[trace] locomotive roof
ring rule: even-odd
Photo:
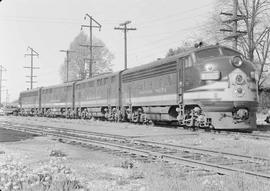
[[[28,93],[37,91],[41,88],[39,87],[37,88],[35,88],[23,91],[20,93]]]
[[[118,72],[113,72],[106,74],[102,74],[97,76],[91,77],[93,78],[86,79],[76,82],[76,84],[84,83],[87,82],[99,79],[108,77],[116,75],[118,75],[120,71],[116,71]]]
[[[170,62],[176,61],[179,58],[184,57],[194,52],[195,52],[211,48],[224,48],[233,49],[228,47],[219,45],[208,45],[210,46],[206,46],[198,48],[191,48],[191,49],[175,55],[164,58],[150,62],[150,63],[130,68],[129,68],[125,71],[122,73],[125,74],[131,72],[140,71],[138,70],[143,70],[143,69],[155,66]],[[235,49],[234,51],[236,51]]]
[[[54,85],[43,87],[41,88],[43,89],[56,88],[60,87],[64,87],[72,85],[74,82],[67,82],[69,83],[65,83]]]

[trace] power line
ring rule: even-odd
[[[60,52],[65,52],[66,54],[66,61],[67,65],[66,72],[66,82],[69,82],[69,54],[74,52],[76,51],[70,50],[60,50]]]
[[[179,8],[175,13],[169,14],[169,15],[158,18],[156,18],[149,20],[145,21],[145,19],[143,19],[144,24],[148,24],[149,22],[150,24],[154,22],[158,22],[162,20],[164,20],[168,21],[169,18],[173,18],[175,16],[181,16],[180,21],[181,20],[186,18],[181,17],[183,16],[178,14],[180,13],[183,14],[187,15],[185,14],[190,13],[198,10],[199,9],[200,9],[211,6],[212,4],[213,3],[209,3],[207,4],[206,4],[202,6],[198,7],[183,11],[179,11]],[[195,17],[191,16],[193,17],[188,16],[187,18],[189,18],[193,19]],[[200,13],[199,15],[201,15]],[[144,26],[146,25],[142,25]]]
[[[26,17],[21,17],[23,16],[17,17],[11,17],[9,16],[7,17],[3,16],[5,17],[0,17],[0,21],[7,22],[22,22],[39,23],[48,23],[65,24],[72,24],[76,25],[81,23],[81,20],[77,19],[67,18],[48,18]],[[120,20],[118,19],[112,20],[110,19],[106,19],[101,21],[104,23],[113,25]]]
[[[160,46],[156,46],[157,44],[165,43],[168,44],[168,42],[171,44],[169,41],[170,40],[171,40],[175,41],[176,39],[175,38],[173,39],[168,38],[176,35],[180,36],[179,35],[179,32],[182,31],[188,31],[186,30],[190,31],[190,30],[195,28],[199,28],[204,29],[202,28],[207,26],[203,24],[202,25],[192,26],[193,27],[180,28],[179,30],[171,31],[173,32],[162,33],[162,34],[166,35],[162,37],[151,41],[149,42],[144,43],[140,45],[140,48],[131,49],[130,52],[134,52],[139,50],[140,51],[145,51],[146,49],[148,50],[147,46],[150,44],[151,45],[155,45],[155,46],[155,47],[159,47]]]
[[[29,17],[19,16],[15,17],[9,16],[3,16],[5,17],[0,17],[0,21],[4,21],[23,22],[28,22],[47,23],[54,23],[73,24],[79,24],[80,22],[80,20],[79,19],[67,18],[57,18],[33,17]],[[173,17],[178,15],[179,14],[179,10],[175,11],[175,12],[168,15],[164,17],[156,18],[149,20],[147,20],[143,19],[142,22],[144,23],[148,23],[157,22],[164,19]],[[196,10],[211,6],[212,4],[213,3],[209,3],[198,7],[197,7],[184,11],[180,12],[180,13],[185,14],[191,12],[198,11]],[[109,24],[114,24],[120,20],[118,19],[106,19],[101,21],[104,23]]]
[[[28,46],[27,51],[29,50],[32,52],[29,54],[25,54],[25,56],[31,56],[31,62],[30,67],[23,67],[26,68],[30,69],[30,76],[26,76],[26,77],[30,77],[30,81],[26,81],[26,83],[30,83],[30,89],[34,88],[33,87],[33,83],[37,83],[37,81],[33,81],[33,78],[36,77],[38,77],[33,75],[33,70],[35,69],[39,69],[39,67],[35,67],[32,65],[34,65],[33,61],[33,57],[35,56],[39,56],[39,54],[32,48]]]
[[[132,30],[138,30],[135,28],[127,28],[127,25],[131,23],[131,21],[127,21],[125,22],[120,24],[120,26],[124,26],[121,28],[122,27],[117,27],[113,28],[116,30],[120,30],[124,31],[124,55],[125,53],[124,57],[125,65],[124,69],[127,69],[127,31]]]

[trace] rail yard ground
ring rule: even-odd
[[[179,164],[171,164],[158,160],[144,162],[123,154],[123,155],[95,148],[89,148],[78,145],[67,144],[57,138],[50,136],[39,136],[15,142],[0,142],[0,185],[3,190],[37,190],[41,190],[45,188],[49,190],[62,190],[70,188],[70,190],[137,190],[142,191],[151,190],[197,190],[270,190],[270,183],[259,178],[251,178],[245,175],[238,173],[228,176],[209,173],[203,174],[198,170]],[[127,123],[115,123],[96,121],[40,118],[32,117],[24,117],[4,116],[0,118],[0,126],[4,127],[4,121],[7,127],[9,123],[13,123],[34,126],[48,126],[52,128],[64,128],[118,135],[176,145],[182,145],[206,149],[216,150],[222,152],[226,152],[270,159],[270,139],[264,138],[246,136],[239,133],[219,133],[168,128],[129,124]],[[263,133],[270,135],[267,131]]]

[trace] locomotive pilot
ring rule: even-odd
[[[270,110],[269,108],[266,119],[265,120],[266,123],[270,123]]]

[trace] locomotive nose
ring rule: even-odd
[[[256,96],[255,98],[254,95],[257,95],[252,92],[256,91],[256,85],[250,76],[243,71],[239,68],[238,68],[234,70],[229,74],[229,81],[228,81],[230,89],[231,89],[232,97],[236,99],[236,100],[245,99],[256,100]]]

